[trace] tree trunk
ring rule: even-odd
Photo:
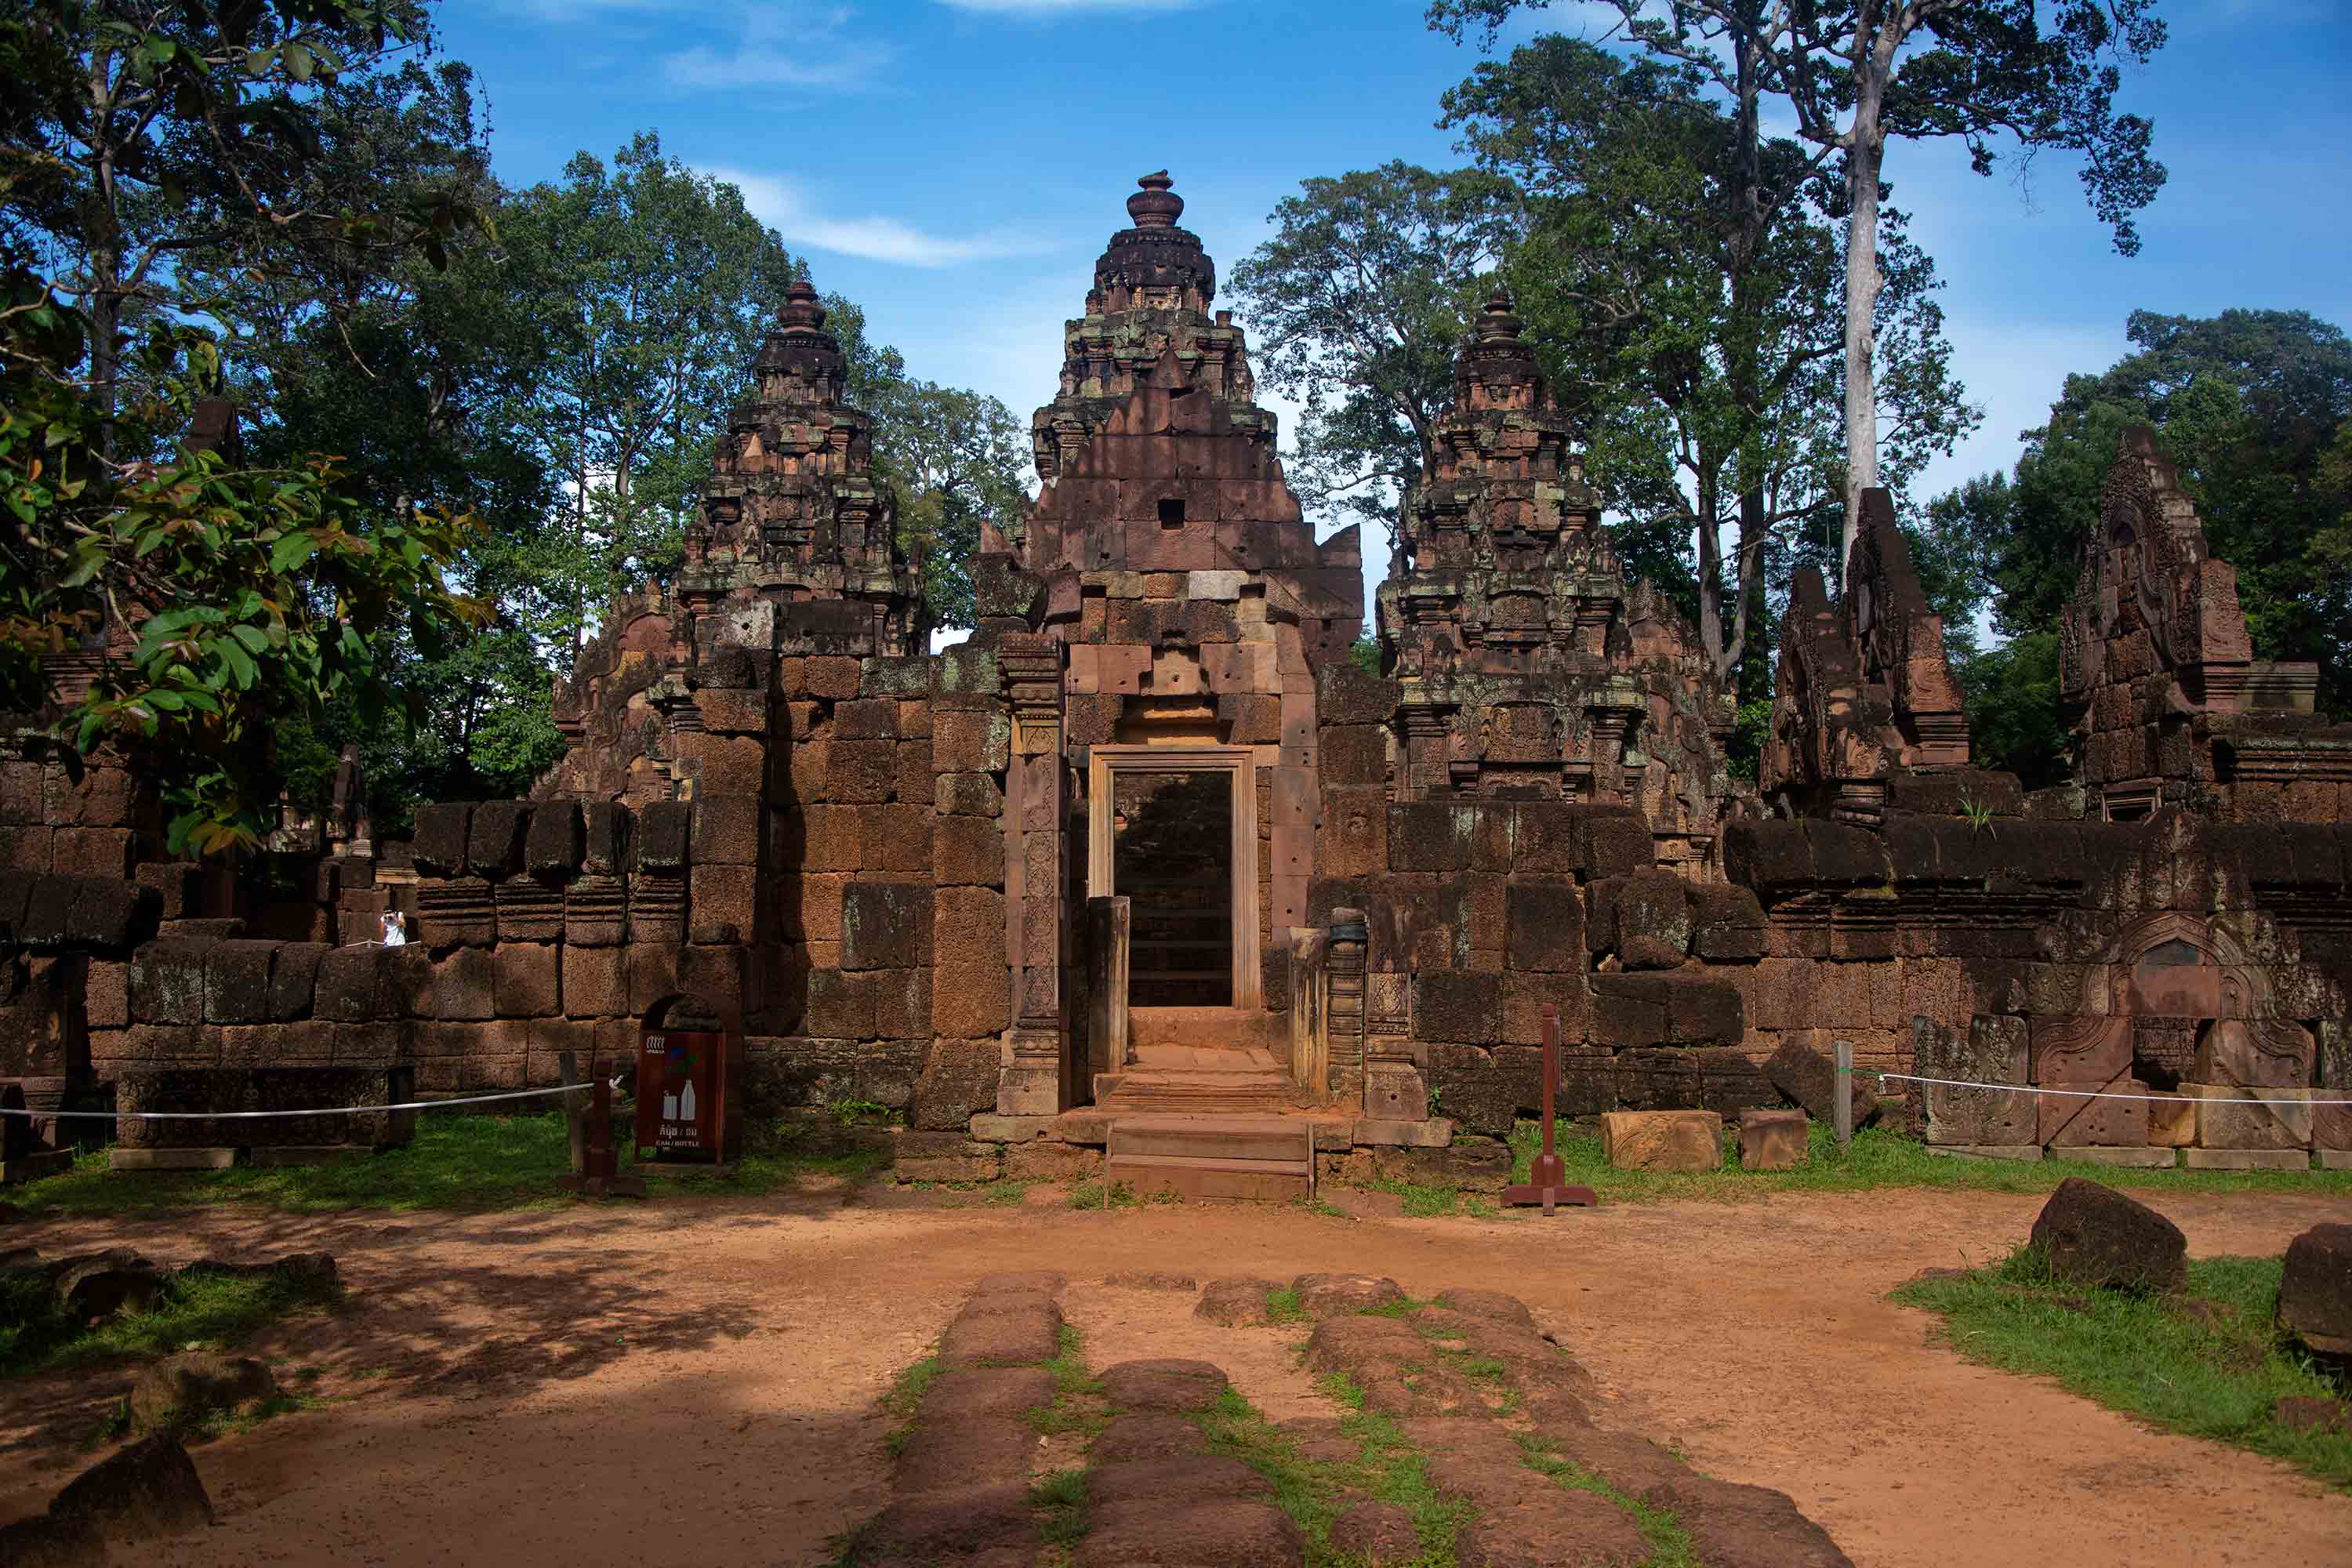
[[[1899,20],[1881,16],[1876,25],[1858,27],[1855,49],[1856,106],[1845,174],[1851,205],[1846,264],[1845,404],[1848,468],[1839,577],[1841,594],[1858,532],[1862,491],[1878,486],[1874,373],[1874,306],[1884,281],[1876,252],[1885,136],[1882,122],[1884,97],[1901,29]]]
[[[1697,500],[1696,542],[1700,637],[1703,647],[1718,674],[1727,668],[1723,630],[1722,599],[1724,591],[1720,547],[1719,488],[1716,476],[1720,460],[1701,445],[1695,489]]]

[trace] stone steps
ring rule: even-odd
[[[1312,1173],[1308,1121],[1276,1116],[1122,1115],[1109,1126],[1106,1179],[1126,1182],[1139,1193],[1172,1192],[1187,1197],[1285,1201],[1310,1194]]]

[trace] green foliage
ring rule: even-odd
[[[172,1277],[164,1284],[152,1309],[95,1321],[66,1317],[40,1270],[0,1270],[0,1379],[138,1356],[161,1356],[200,1344],[208,1349],[229,1349],[297,1311],[330,1305],[340,1300],[337,1290],[299,1285],[274,1276],[242,1278],[223,1276]]]
[[[1370,675],[1378,676],[1384,674],[1381,646],[1376,637],[1368,636],[1360,638],[1349,647],[1349,657],[1355,667]]]
[[[2274,1402],[2285,1396],[2339,1397],[2339,1390],[2279,1332],[2273,1318],[2284,1263],[2278,1258],[2217,1258],[2189,1260],[2188,1289],[2181,1297],[2158,1297],[2073,1286],[2052,1278],[2045,1257],[2027,1247],[2000,1263],[1956,1277],[1922,1280],[1899,1289],[1893,1299],[1942,1314],[1945,1338],[1963,1357],[2006,1370],[2053,1377],[2068,1390],[2159,1426],[2284,1459],[2341,1490],[2352,1489],[2352,1433],[2292,1431],[2273,1418]]]
[[[1774,605],[1765,588],[1786,583],[1797,542],[1843,508],[1844,433],[1837,405],[1845,300],[1838,192],[1799,142],[1759,138],[1753,122],[1717,106],[1699,70],[1647,58],[1626,61],[1591,43],[1549,35],[1482,66],[1444,97],[1444,124],[1460,129],[1481,167],[1511,183],[1518,219],[1503,265],[1565,412],[1589,436],[1591,470],[1614,511],[1629,574],[1650,576],[1680,602],[1722,674],[1768,665]],[[1932,263],[1907,240],[1900,215],[1888,214],[1879,249],[1887,281],[1876,305],[1885,480],[1898,490],[1976,422],[1950,373]]]
[[[1230,286],[1253,326],[1257,374],[1266,386],[1304,405],[1288,479],[1307,508],[1377,524],[1395,542],[1400,507],[1429,460],[1435,418],[1452,398],[1452,358],[1481,289],[1479,276],[1500,254],[1508,187],[1492,175],[1471,170],[1440,173],[1393,161],[1375,169],[1308,179],[1269,215],[1275,234],[1232,270]]]
[[[1304,1310],[1298,1291],[1291,1287],[1268,1290],[1265,1299],[1268,1321],[1278,1324],[1312,1321],[1312,1314]]]

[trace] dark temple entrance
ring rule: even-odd
[[[1131,1007],[1222,1007],[1233,1005],[1233,781],[1223,772],[1152,773],[1122,771],[1115,776],[1113,809],[1115,885],[1131,902],[1129,1004]]]

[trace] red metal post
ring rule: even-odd
[[[1542,1089],[1543,1143],[1541,1153],[1532,1162],[1529,1183],[1507,1186],[1503,1199],[1512,1205],[1540,1205],[1549,1215],[1559,1204],[1590,1206],[1597,1203],[1597,1197],[1588,1186],[1565,1184],[1565,1166],[1555,1147],[1556,1089],[1559,1075],[1559,1022],[1556,1005],[1547,1003],[1542,1007]]]

